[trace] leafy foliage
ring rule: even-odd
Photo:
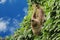
[[[6,40],[8,39],[9,40],[60,40],[60,0],[31,0],[33,1],[29,0],[28,1],[28,13],[24,18],[23,22],[19,25],[22,27],[17,30],[16,31],[14,35],[6,38]],[[31,22],[31,16],[33,12],[32,2],[39,3],[39,5],[40,5],[43,7],[46,17],[45,16],[46,21],[44,22],[44,26],[42,28],[41,33],[43,33],[39,36],[34,36],[31,29],[31,25],[30,20]]]

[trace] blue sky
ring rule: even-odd
[[[24,17],[27,13],[27,6],[28,8],[27,4],[27,0],[0,0],[0,36],[4,37],[9,35],[13,34],[16,29],[20,27],[19,24],[23,19]]]

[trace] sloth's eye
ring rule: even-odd
[[[34,20],[30,20],[33,22],[34,22]]]

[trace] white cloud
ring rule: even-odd
[[[13,34],[16,29],[19,28],[19,24],[20,22],[16,19],[13,18],[13,22],[14,26],[10,28],[11,35],[12,34]]]
[[[26,6],[23,10],[27,15],[27,11],[28,11]]]
[[[0,23],[0,31],[5,31],[7,27],[7,23],[2,21]]]
[[[21,16],[19,13],[18,15],[13,18],[17,18]]]
[[[16,19],[13,19],[13,24],[17,27],[18,27],[20,22]]]
[[[9,0],[10,3],[15,3],[17,1],[15,0]]]
[[[22,15],[18,14],[17,17],[20,17]]]
[[[9,0],[10,3],[14,2],[12,1],[14,0]]]
[[[6,1],[7,0],[0,0],[0,4],[4,4]]]
[[[4,18],[0,18],[0,22],[2,19]]]
[[[12,27],[10,29],[11,34],[13,34],[16,28]]]
[[[0,20],[0,32],[4,32],[4,33],[8,31],[6,30],[9,30],[12,35],[16,29],[19,28],[19,24],[20,22],[18,20],[13,18],[11,21],[11,18],[8,18],[6,21],[5,19],[1,17]],[[11,22],[11,23],[10,24],[10,22]],[[9,28],[10,29],[8,29],[8,28]]]
[[[0,32],[5,32],[8,24],[9,24],[9,22],[4,20],[2,19],[4,18],[0,18]]]

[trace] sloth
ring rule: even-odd
[[[44,12],[40,6],[35,4],[33,5],[32,6],[34,10],[33,14],[31,18],[31,25],[32,31],[34,35],[39,35],[42,28],[42,27],[44,20]]]

